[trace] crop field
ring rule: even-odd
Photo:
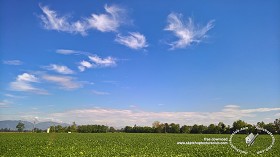
[[[67,134],[61,133],[53,133],[49,134],[43,133],[0,133],[1,144],[0,155],[12,157],[21,156],[99,156],[160,156],[158,157],[167,156],[236,156],[274,156],[272,157],[280,156],[280,150],[279,135],[274,135],[275,139],[275,143],[271,149],[259,155],[254,152],[267,148],[270,145],[272,140],[269,135],[259,135],[254,144],[250,147],[246,146],[244,139],[247,135],[236,135],[231,141],[240,149],[248,151],[247,155],[239,153],[228,144],[212,144],[214,145],[206,144],[187,144],[182,142],[205,142],[205,138],[210,140],[220,138],[229,139],[231,135],[217,134],[151,134],[107,133],[88,134],[78,133]]]

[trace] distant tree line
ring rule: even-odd
[[[73,124],[70,126],[62,127],[61,125],[53,126],[50,127],[50,132],[62,133],[64,132],[68,133],[66,132],[76,133],[74,132],[85,133],[106,133],[108,131],[108,127],[104,125],[81,125],[77,126],[74,121]]]
[[[60,125],[52,126],[49,128],[50,133],[64,133],[71,132],[76,133],[74,132],[81,133],[99,133],[114,132],[137,133],[179,133],[202,134],[229,134],[233,132],[238,129],[244,128],[245,126],[249,128],[239,133],[260,133],[258,134],[264,133],[256,129],[255,130],[256,126],[263,128],[274,134],[280,134],[280,119],[277,119],[272,123],[265,124],[264,122],[259,122],[255,125],[248,124],[244,121],[240,120],[233,122],[232,126],[226,125],[222,122],[219,122],[217,125],[213,124],[207,125],[209,126],[195,124],[191,126],[187,125],[180,126],[179,124],[171,123],[170,124],[166,123],[160,123],[159,121],[155,121],[151,126],[137,126],[136,123],[133,127],[131,126],[126,126],[121,129],[115,129],[114,127],[110,127],[103,125],[78,125],[74,122],[69,126],[64,127]],[[16,127],[18,132],[26,131],[23,123],[20,121]],[[7,128],[1,128],[0,132],[15,132]],[[46,130],[41,130],[35,127],[33,131],[38,133],[42,132],[46,132]]]
[[[257,125],[259,128],[263,128],[274,134],[280,134],[280,119],[275,119],[274,123],[270,123],[266,124],[263,122],[259,122],[255,125],[252,125],[240,120],[233,122],[232,127],[228,125],[226,125],[222,122],[219,122],[216,126],[215,124],[211,124],[207,126],[194,124],[193,126],[184,125],[180,127],[180,125],[179,124],[171,123],[170,124],[166,123],[160,123],[159,121],[155,121],[152,125],[152,127],[144,126],[145,127],[133,125],[133,127],[129,126],[124,127],[121,131],[128,133],[180,133],[201,134],[229,134],[235,131],[235,130],[247,127],[249,128],[245,130],[240,132],[241,133],[257,133],[261,134],[265,132],[255,129]]]

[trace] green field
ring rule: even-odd
[[[249,153],[246,155],[242,155],[231,148],[229,144],[223,145],[195,145],[177,144],[177,142],[203,142],[205,138],[230,138],[230,135],[218,134],[148,134],[110,133],[85,134],[79,133],[66,134],[64,133],[53,133],[49,134],[43,133],[0,133],[1,146],[0,153],[1,156],[9,156],[13,157],[20,156],[99,156],[159,156],[159,157],[166,156],[236,156],[280,156],[280,150],[279,135],[274,135],[275,139],[275,143],[272,149],[260,155],[255,154],[256,151],[264,149],[271,144],[271,137],[268,135],[259,135],[253,146],[249,147],[246,146],[244,139],[246,135],[236,135],[233,139],[234,144],[239,148],[246,149]]]

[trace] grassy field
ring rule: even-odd
[[[197,145],[177,144],[177,142],[205,142],[205,138],[212,140],[212,138],[230,138],[230,135],[204,134],[139,134],[117,133],[108,133],[86,134],[79,133],[65,134],[54,133],[50,134],[42,133],[37,134],[35,133],[0,133],[1,146],[0,153],[1,156],[8,156],[12,157],[21,156],[99,156],[159,156],[159,157],[166,156],[236,156],[261,156],[254,153],[265,148],[271,144],[271,137],[268,135],[260,135],[256,140],[253,146],[247,147],[244,139],[246,135],[236,135],[232,140],[236,147],[244,149],[249,152],[247,155],[243,155],[231,148],[229,144],[223,145]],[[272,157],[280,156],[280,150],[279,135],[274,135],[275,139],[275,143],[271,150],[263,153],[262,156],[274,156]]]

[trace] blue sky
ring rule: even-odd
[[[280,43],[280,6],[279,1],[226,1],[175,1],[171,2],[151,1],[86,1],[31,1],[27,2],[10,0],[0,2],[1,17],[0,22],[0,57],[1,61],[0,70],[0,120],[12,119],[31,120],[36,117],[39,121],[60,121],[69,123],[75,121],[79,124],[106,124],[115,126],[134,125],[151,125],[153,121],[172,122],[183,124],[204,124],[217,123],[221,120],[230,125],[234,120],[241,119],[254,124],[259,121],[271,122],[280,116]]]

